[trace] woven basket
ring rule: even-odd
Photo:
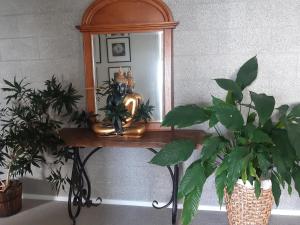
[[[0,217],[5,217],[10,216],[17,213],[21,210],[22,206],[22,183],[18,182],[19,181],[14,181],[10,186],[5,192],[0,192]]]
[[[268,225],[272,207],[273,201],[272,189],[270,188],[266,190],[262,190],[259,199],[256,198],[254,189],[244,186],[246,185],[236,184],[233,192],[230,198],[225,190],[225,198],[228,220],[230,225]]]

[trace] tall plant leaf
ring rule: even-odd
[[[227,104],[218,104],[214,106],[214,111],[215,109],[217,119],[227,128],[231,130],[237,130],[241,129],[244,123],[243,117],[242,116],[240,112],[235,106]]]
[[[251,135],[250,136],[250,141],[254,143],[272,143],[272,140],[268,134],[259,129],[255,129]]]
[[[222,206],[223,202],[224,194],[224,190],[226,183],[227,175],[227,171],[224,171],[219,174],[215,176],[215,180],[216,192],[218,197],[219,205]]]
[[[287,131],[284,129],[273,129],[272,134],[273,143],[274,143],[276,147],[279,151],[282,159],[285,164],[288,168],[292,168],[294,166],[294,162],[296,159],[296,154],[295,150],[291,144],[290,140],[289,139]]]
[[[203,165],[201,160],[197,160],[189,166],[185,173],[184,177],[183,177],[179,187],[178,195],[180,199],[181,198],[187,195],[195,189],[195,188],[200,187],[202,188],[207,178],[205,174],[205,169]]]
[[[287,128],[288,136],[291,144],[294,148],[296,150],[296,154],[299,159],[300,159],[300,128],[300,124],[288,123]]]
[[[299,195],[300,198],[300,168],[298,165],[293,171],[292,176],[294,180],[295,185],[295,189],[296,189]]]
[[[222,147],[224,147],[225,143],[226,143],[223,138],[216,136],[218,137],[212,136],[214,137],[209,137],[204,141],[202,150],[201,151],[201,160],[205,161],[216,155],[221,149],[222,151]]]
[[[259,94],[252,92],[250,92],[251,98],[255,106],[255,108],[258,114],[260,121],[260,122],[263,126],[268,120],[271,116],[274,109],[275,104],[275,100],[273,96],[268,96],[264,94]]]
[[[256,56],[246,62],[240,69],[237,75],[236,82],[238,83],[242,90],[246,87],[248,86],[256,79],[258,71],[258,67],[257,60]]]
[[[243,98],[243,96],[241,88],[237,83],[232,80],[228,79],[215,79],[215,80],[219,86],[225,90],[232,92],[233,98],[238,101],[241,102]]]
[[[288,117],[292,117],[297,118],[298,117],[299,119],[300,115],[300,105],[295,105],[292,109],[288,116]]]
[[[227,190],[229,194],[231,194],[233,190],[233,188],[238,179],[241,175],[241,172],[245,164],[248,163],[249,157],[248,157],[250,153],[248,148],[246,147],[236,147],[236,148],[232,150],[232,151],[228,156],[228,177],[230,178],[227,183]]]
[[[184,200],[183,209],[181,219],[183,225],[188,225],[190,224],[198,209],[202,192],[202,188],[200,187],[198,187],[188,194]]]
[[[255,180],[255,186],[254,184],[255,188],[255,194],[257,199],[260,197],[261,193],[261,182],[259,180]]]
[[[289,171],[289,170],[286,165],[282,156],[280,153],[280,150],[273,148],[272,153],[272,154],[274,165],[277,169],[278,172],[288,184],[291,184],[291,177]]]
[[[168,127],[170,126],[174,126],[179,128],[186,127],[205,122],[206,121],[210,118],[210,115],[208,111],[196,105],[186,105],[184,106],[179,106],[170,111],[165,117],[162,123],[162,126]]]
[[[195,148],[195,144],[193,141],[189,140],[176,140],[166,145],[154,156],[150,162],[150,163],[162,166],[166,166],[173,165],[177,164],[186,160],[190,157],[192,153]]]
[[[277,178],[273,173],[271,177],[272,187],[272,191],[276,205],[278,206],[280,201],[281,193],[280,183],[279,182]]]
[[[281,105],[280,107],[276,108],[278,110],[279,114],[280,117],[285,116],[289,108],[289,106],[287,105]]]

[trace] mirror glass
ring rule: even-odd
[[[115,74],[120,70],[124,72],[131,71],[135,82],[135,87],[133,91],[141,95],[145,103],[149,99],[151,105],[155,107],[153,111],[152,122],[161,122],[163,117],[163,73],[163,31],[160,32],[132,33],[108,34],[97,34],[93,35],[93,50],[94,72],[95,85],[98,87],[102,86],[104,82],[113,79]],[[104,113],[101,109],[106,105],[106,97],[101,97],[97,95],[96,97],[96,112],[100,115],[101,119],[104,117]]]

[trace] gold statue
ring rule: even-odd
[[[95,118],[91,121],[91,127],[94,132],[99,135],[103,136],[118,135],[118,134],[129,137],[134,137],[138,138],[142,136],[145,131],[145,125],[142,123],[133,121],[136,114],[142,102],[142,98],[140,94],[132,92],[135,84],[131,70],[126,73],[120,68],[118,72],[114,76],[112,88],[112,92],[107,98],[107,104],[106,109],[118,110],[122,110],[122,107],[124,107],[127,114],[127,116],[123,118],[123,117],[105,118],[102,122],[97,122]]]

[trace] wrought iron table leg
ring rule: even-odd
[[[74,225],[76,224],[76,219],[79,215],[81,210],[81,205],[77,205],[76,206],[75,201],[79,201],[80,196],[75,196],[80,193],[78,193],[80,184],[82,181],[79,176],[79,169],[78,154],[79,156],[78,148],[74,148],[73,151],[73,164],[72,171],[71,180],[68,198],[68,210],[69,216],[72,221]],[[76,207],[75,212],[73,212],[72,207]]]
[[[96,152],[102,148],[97,148],[90,152],[88,156],[82,161],[79,152],[79,148],[73,148],[73,163],[71,180],[69,193],[68,200],[68,211],[70,219],[73,221],[73,225],[77,224],[76,223],[76,219],[79,215],[82,207],[87,207],[98,206],[102,201],[101,197],[96,200],[101,202],[99,203],[93,203],[91,199],[90,200],[91,194],[91,184],[88,176],[85,170],[85,166],[89,158]],[[72,208],[75,207],[74,213]],[[86,190],[85,185],[87,188]]]
[[[167,168],[170,174],[172,181],[172,195],[170,201],[166,204],[162,206],[158,206],[158,201],[153,201],[152,206],[156,209],[161,209],[166,208],[172,204],[172,225],[175,225],[177,221],[177,212],[178,206],[177,197],[179,178],[179,166],[177,165],[175,165],[173,171],[172,168],[169,166],[167,166]],[[156,154],[159,152],[157,151],[152,148],[149,148],[147,149],[155,154]]]
[[[177,220],[177,211],[178,206],[177,199],[179,176],[179,166],[177,165],[174,166],[174,170],[173,191],[172,198],[173,202],[172,207],[172,224],[175,225]]]

